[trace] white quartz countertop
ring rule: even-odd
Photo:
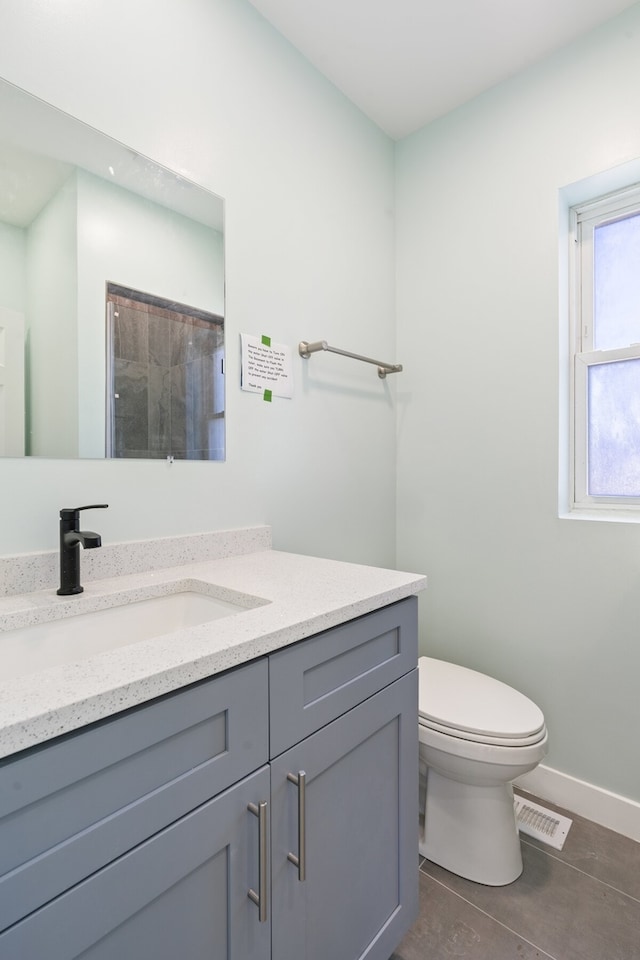
[[[420,575],[269,550],[93,581],[85,585],[85,593],[73,598],[57,597],[54,589],[0,598],[0,757],[4,757],[250,660],[421,591],[426,585],[426,578]],[[213,587],[220,598],[236,599],[247,607],[220,619],[143,641],[133,641],[109,652],[91,655],[91,635],[87,636],[87,657],[63,665],[37,669],[11,680],[2,678],[2,632],[58,616],[84,613],[115,604],[147,598],[173,582],[191,580]]]

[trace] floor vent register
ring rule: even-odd
[[[521,833],[535,838],[556,849],[561,850],[572,824],[572,820],[531,801],[515,796],[514,801],[515,812],[518,829]]]

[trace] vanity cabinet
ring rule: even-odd
[[[412,597],[270,656],[271,827],[272,831],[272,960],[361,960],[387,960],[418,914],[416,837],[418,818],[417,601]],[[288,856],[300,859],[302,846],[303,871]],[[304,774],[304,795],[300,794],[300,774]]]
[[[157,960],[319,960],[323,958],[386,960],[417,914],[417,639],[415,598],[410,598],[287,647],[275,653],[6,760],[0,764],[0,954],[3,960],[112,960],[117,957],[153,957]]]

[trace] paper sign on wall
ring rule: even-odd
[[[261,394],[266,401],[274,397],[292,398],[293,392],[292,359],[290,346],[273,343],[269,337],[265,336],[260,337],[241,333],[242,358],[241,377],[241,386],[243,390]]]

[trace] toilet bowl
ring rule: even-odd
[[[506,684],[472,670],[433,658],[423,657],[419,659],[419,746],[421,766],[426,770],[426,787],[421,798],[424,823],[419,846],[421,855],[450,871],[472,881],[497,886],[511,883],[521,874],[523,865],[513,800],[512,781],[536,767],[546,754],[548,737],[542,712],[532,701]]]

